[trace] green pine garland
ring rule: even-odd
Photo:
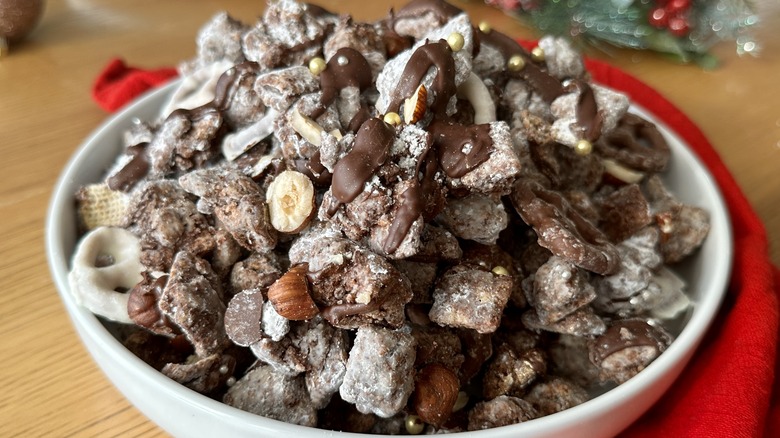
[[[670,28],[651,24],[650,16],[653,10],[669,5],[672,1],[632,0],[520,0],[485,0],[489,3],[515,14],[543,33],[571,37],[575,40],[606,49],[606,45],[661,52],[681,62],[694,62],[706,68],[714,67],[718,62],[709,52],[713,45],[724,40],[735,40],[738,54],[757,54],[758,46],[748,31],[759,21],[751,6],[746,0],[695,0],[688,2],[681,16],[685,17],[685,25],[690,27],[674,33]]]

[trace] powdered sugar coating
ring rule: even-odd
[[[388,418],[399,412],[405,405],[413,389],[413,369],[415,357],[415,341],[411,335],[402,331],[394,331],[373,326],[359,328],[350,353],[343,384],[340,388],[341,397],[346,401],[354,403],[359,411],[365,413],[373,413],[381,417]]]

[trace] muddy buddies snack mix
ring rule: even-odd
[[[236,408],[298,425],[367,433],[445,433],[490,428],[527,421],[573,407],[633,377],[664,352],[673,340],[669,324],[683,316],[690,303],[672,266],[695,251],[710,229],[706,211],[678,201],[659,177],[670,160],[669,146],[653,124],[630,112],[627,96],[591,82],[582,60],[565,39],[543,37],[531,51],[482,22],[476,26],[460,9],[441,0],[415,0],[378,21],[362,23],[295,0],[274,0],[255,24],[243,24],[220,12],[198,33],[198,57],[181,65],[182,80],[157,120],[137,121],[124,137],[125,149],[101,182],[82,187],[75,196],[83,235],[74,256],[69,281],[77,300],[109,324],[123,324],[120,341],[145,361],[175,381]]]

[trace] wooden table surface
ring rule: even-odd
[[[218,0],[51,0],[38,27],[25,42],[0,59],[0,252],[0,350],[3,360],[0,375],[0,436],[159,436],[165,434],[129,404],[96,367],[74,332],[50,277],[44,252],[44,217],[55,180],[76,147],[108,116],[89,98],[92,81],[109,59],[120,56],[130,64],[148,68],[173,65],[194,55],[194,36],[201,25],[222,8],[244,22],[253,22],[260,13],[260,1]],[[738,57],[731,43],[723,43],[713,51],[724,63],[714,72],[671,63],[653,54],[619,50],[612,54],[592,53],[630,72],[663,93],[687,113],[707,135],[765,223],[771,238],[772,261],[780,263],[780,39],[775,31],[780,27],[780,2],[769,0],[757,3],[764,25],[756,32],[764,48],[760,57]],[[506,16],[476,1],[455,2],[471,12],[474,21],[487,20],[497,29],[523,38],[534,34]],[[360,0],[316,2],[334,11],[354,10],[356,20],[380,18],[389,8],[388,3]],[[397,7],[406,1],[391,1]]]

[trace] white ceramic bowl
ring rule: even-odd
[[[92,313],[76,304],[69,291],[67,276],[70,260],[76,241],[76,219],[73,196],[79,186],[99,180],[121,150],[121,135],[131,124],[133,119],[153,120],[177,83],[173,83],[147,95],[107,121],[89,137],[67,164],[55,188],[49,209],[46,227],[47,254],[52,274],[66,308],[79,335],[96,362],[118,389],[142,412],[173,436],[202,437],[225,436],[240,437],[290,434],[301,438],[330,437],[344,434],[293,425],[244,412],[201,395],[169,379],[142,361],[119,343]],[[588,436],[603,437],[615,435],[641,416],[673,383],[688,362],[713,319],[724,295],[731,268],[732,242],[730,224],[725,206],[714,180],[701,163],[685,146],[680,138],[659,122],[659,127],[666,136],[673,153],[671,165],[663,178],[676,195],[685,202],[706,208],[711,216],[712,230],[697,254],[674,270],[688,282],[688,292],[695,305],[687,323],[670,347],[642,372],[622,385],[574,408],[525,423],[477,432],[466,432],[459,436],[471,438]],[[634,107],[635,112],[657,122],[652,116]]]

